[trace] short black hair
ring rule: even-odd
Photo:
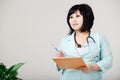
[[[68,12],[67,17],[67,22],[69,26],[70,30],[69,35],[71,35],[74,31],[71,26],[69,22],[70,16],[78,10],[80,11],[80,13],[83,17],[83,23],[81,28],[80,29],[81,32],[89,31],[89,33],[91,28],[92,28],[94,20],[94,16],[93,12],[91,8],[88,4],[80,4],[72,6]]]

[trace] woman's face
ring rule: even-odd
[[[83,23],[83,15],[81,15],[79,10],[76,11],[76,12],[71,15],[70,16],[69,22],[73,30],[74,28],[75,31],[80,30],[81,27]]]

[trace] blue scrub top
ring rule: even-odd
[[[106,38],[102,35],[98,33],[92,32],[91,32],[90,36],[95,40],[95,44],[92,39],[88,39],[89,43],[89,45],[86,40],[86,42],[82,47],[82,54],[78,54],[80,53],[76,50],[76,48],[74,40],[74,33],[76,32],[74,32],[70,35],[68,35],[64,37],[61,41],[60,45],[60,49],[64,54],[64,56],[71,57],[76,57],[81,56],[87,65],[88,64],[94,64],[94,63],[98,64],[98,66],[102,69],[99,71],[92,71],[88,73],[85,73],[80,70],[74,69],[59,69],[57,66],[57,70],[60,71],[61,71],[62,75],[61,74],[60,80],[102,80],[102,73],[103,73],[107,70],[112,66],[112,56],[110,46]]]

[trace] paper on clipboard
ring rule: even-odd
[[[59,68],[64,69],[76,69],[80,67],[85,67],[86,65],[81,57],[54,57],[52,58],[55,63],[56,63]]]

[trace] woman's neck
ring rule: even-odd
[[[80,48],[85,44],[86,40],[89,35],[89,32],[87,31],[85,32],[75,31],[74,38],[75,42],[77,47]]]
[[[75,31],[76,33],[76,37],[84,36],[88,36],[89,34],[89,32],[87,31],[85,32]]]

